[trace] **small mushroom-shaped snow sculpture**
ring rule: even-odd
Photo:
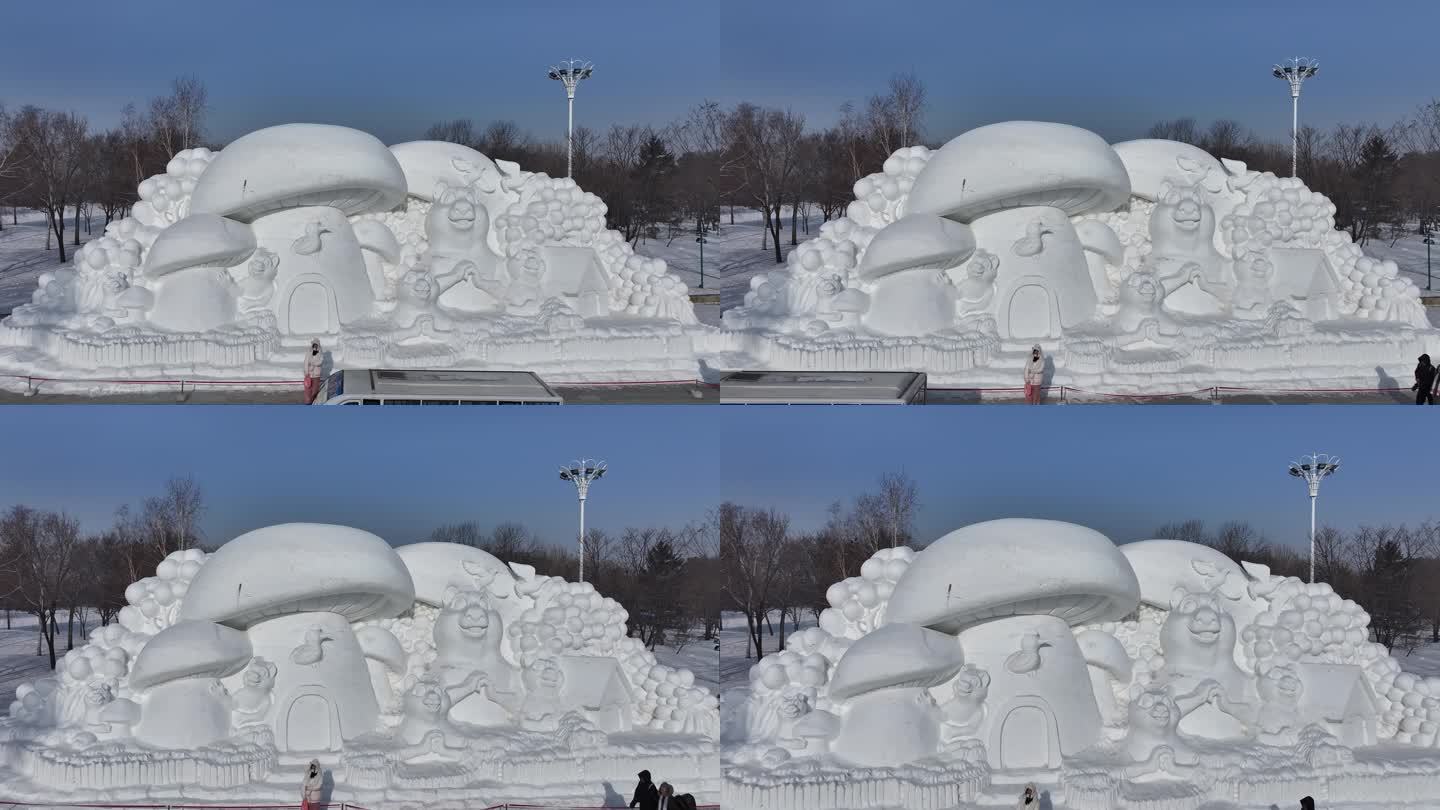
[[[892,624],[881,627],[856,641],[839,660],[828,690],[831,701],[846,701],[843,727],[831,748],[840,759],[860,765],[877,766],[895,765],[934,756],[940,740],[939,711],[928,689],[949,680],[964,664],[964,653],[953,638],[919,626]]]
[[[1117,725],[1122,723],[1124,716],[1118,709],[1110,681],[1112,679],[1121,684],[1128,685],[1132,675],[1133,663],[1121,643],[1111,634],[1095,629],[1087,629],[1076,634],[1076,641],[1080,648],[1089,671],[1091,685],[1103,720],[1109,725]]]
[[[116,298],[115,304],[127,312],[130,320],[141,320],[153,306],[155,298],[151,291],[138,285],[131,285]]]
[[[146,256],[144,271],[149,278],[159,278],[178,271],[198,267],[230,267],[245,261],[256,248],[254,233],[248,225],[214,214],[193,214],[160,232]]]
[[[129,699],[117,698],[108,703],[99,713],[99,720],[109,725],[109,736],[115,738],[124,738],[132,736],[134,727],[141,721],[142,715],[141,707],[135,702]]]
[[[966,260],[975,251],[975,238],[968,226],[927,214],[911,214],[880,230],[866,249],[857,271],[859,278],[875,283],[864,324],[870,329],[888,335],[923,335],[937,332],[952,326],[955,318],[955,290],[944,274],[945,270]]]
[[[207,331],[229,323],[236,318],[236,289],[226,269],[243,262],[255,251],[256,243],[252,229],[247,225],[213,214],[196,214],[183,219],[160,232],[146,257],[144,273],[158,287],[149,316],[150,322],[165,329],[194,332]]]
[[[195,748],[223,739],[230,731],[232,703],[219,679],[239,672],[251,658],[252,648],[246,633],[205,621],[182,621],[162,631],[149,640],[136,658],[129,682],[131,689],[146,691],[141,718],[135,733],[136,738],[149,745],[174,749]]]
[[[313,206],[335,207],[348,215],[393,209],[407,197],[404,171],[389,149],[370,134],[346,127],[315,124],[288,124],[261,129],[243,136],[222,149],[198,180],[190,202],[190,214],[209,213],[247,222],[277,210]]]
[[[1055,206],[1069,215],[1115,210],[1128,201],[1131,192],[1129,175],[1116,152],[1098,135],[1074,126],[1049,122],[1013,121],[985,126],[960,134],[934,153],[916,178],[905,208],[911,214],[933,214],[966,223],[993,211],[1030,206]]]
[[[365,657],[372,685],[378,702],[383,707],[393,699],[394,695],[390,685],[387,673],[404,674],[407,666],[407,656],[401,644],[390,631],[375,625],[369,625],[356,630],[356,638]]]
[[[164,683],[190,677],[219,679],[240,672],[253,656],[251,642],[244,632],[206,621],[182,621],[163,630],[148,641],[137,656],[130,673],[129,684],[132,689],[145,690]]]
[[[1106,536],[1074,524],[1046,520],[1006,519],[975,524],[953,531],[920,552],[895,585],[885,622],[918,624],[957,635],[968,660],[991,674],[986,717],[978,735],[985,742],[992,767],[1013,768],[1027,761],[1013,744],[999,745],[1011,723],[1033,722],[1024,733],[1036,749],[1035,756],[1050,765],[1097,742],[1103,725],[1082,654],[1070,626],[1124,618],[1138,605],[1138,584],[1124,557]],[[1023,640],[1034,648],[1034,656],[1024,656]],[[1039,715],[1029,715],[1019,709],[1036,709]]]

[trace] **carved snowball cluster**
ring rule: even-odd
[[[166,174],[153,176],[141,182],[138,188],[138,194],[143,204],[137,204],[133,210],[133,215],[147,225],[163,228],[185,217],[188,213],[190,198],[199,177],[208,167],[215,155],[211,150],[204,148],[182,150],[167,163]]]
[[[551,178],[542,174],[527,175],[521,201],[511,205],[495,222],[507,255],[512,255],[525,244],[589,244],[605,229],[605,215],[607,208],[597,195],[581,190],[571,178]]]
[[[1270,173],[1256,175],[1245,188],[1246,200],[1221,220],[1220,226],[1237,257],[1251,251],[1262,251],[1276,244],[1310,248],[1321,247],[1329,235],[1334,234],[1336,206],[1323,195],[1310,190],[1297,178],[1279,178]]]
[[[616,649],[616,644],[625,636],[624,627],[628,614],[615,600],[598,593],[590,583],[572,583],[551,577],[546,589],[551,593],[551,599],[539,601],[507,629],[512,646],[521,662],[526,664],[541,656],[557,656],[568,653],[580,653],[592,655],[609,655]]]
[[[831,608],[822,612],[819,623],[821,628],[834,635],[856,640],[879,626],[883,621],[885,610],[895,585],[904,574],[916,553],[907,547],[880,550],[861,566],[861,576],[848,578],[830,587],[825,594]]]
[[[1266,670],[1274,665],[1304,660],[1334,663],[1364,663],[1384,655],[1384,648],[1369,642],[1367,629],[1370,617],[1359,605],[1336,594],[1330,585],[1323,583],[1305,583],[1296,578],[1287,578],[1272,594],[1269,609],[1258,617],[1254,624],[1241,630],[1241,638],[1247,662],[1256,669]]]
[[[854,286],[853,273],[864,250],[878,232],[878,228],[861,226],[846,216],[822,224],[818,236],[799,245],[787,255],[787,271],[753,276],[744,300],[745,306],[757,312],[782,312],[814,309],[814,300],[802,301],[817,294],[835,295],[848,286]]]
[[[388,673],[392,690],[399,695],[412,689],[436,658],[437,653],[434,641],[434,626],[439,614],[439,609],[418,602],[408,614],[397,618],[377,620],[373,624],[390,632],[399,642],[406,655],[407,668],[404,674]],[[371,622],[357,623],[357,628],[368,626]],[[389,709],[398,708],[400,701],[396,701]]]
[[[400,282],[407,272],[414,269],[429,248],[425,233],[425,225],[432,203],[411,197],[405,206],[395,211],[366,213],[351,217],[352,223],[368,220],[377,222],[387,227],[395,237],[401,248],[399,262],[394,265],[383,263],[387,284],[386,299],[394,298],[395,293],[394,286]]]
[[[847,207],[847,215],[856,223],[878,229],[899,219],[903,214],[903,203],[907,198],[916,178],[924,168],[931,156],[931,150],[924,146],[913,146],[897,150],[884,163],[882,172],[869,175],[856,182],[853,188],[856,200]]]
[[[128,603],[118,614],[119,624],[127,630],[153,635],[174,624],[184,596],[208,555],[197,548],[171,553],[157,567],[156,576],[143,579],[126,587],[125,596]]]
[[[1137,697],[1156,680],[1157,674],[1164,668],[1165,660],[1161,651],[1160,632],[1169,612],[1149,605],[1140,604],[1134,617],[1120,622],[1107,622],[1096,625],[1097,629],[1111,634],[1119,641],[1134,664],[1131,684],[1117,686],[1117,697],[1123,698],[1122,704]]]
[[[695,733],[711,736],[718,734],[718,727],[713,720],[718,709],[718,698],[703,688],[695,686],[693,672],[660,664],[638,639],[624,638],[617,645],[623,671],[641,694],[635,708],[634,721],[654,729],[675,733]]]
[[[668,273],[666,263],[660,259],[643,257],[635,254],[619,233],[605,230],[596,240],[594,248],[604,264],[612,273],[611,305],[629,314],[650,317],[667,314],[678,315],[668,304],[688,298],[688,287],[677,277]]]
[[[827,632],[817,628],[811,628],[791,636],[787,641],[786,650],[763,658],[749,673],[752,691],[760,697],[779,692],[791,695],[796,688],[812,692],[828,682],[830,670],[848,646],[848,642],[836,639]]]
[[[1095,220],[1110,227],[1125,248],[1124,267],[1131,271],[1140,268],[1143,259],[1150,253],[1149,223],[1157,203],[1137,197],[1132,197],[1128,205],[1119,211],[1090,213],[1077,217],[1075,221]],[[1116,277],[1110,280],[1118,285],[1124,278]]]

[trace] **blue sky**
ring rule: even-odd
[[[1162,523],[1198,518],[1213,526],[1230,519],[1247,520],[1274,541],[1299,546],[1308,535],[1308,502],[1302,482],[1287,475],[1288,462],[1311,451],[1340,455],[1343,468],[1321,487],[1319,522],[1340,527],[1418,522],[1438,517],[1432,444],[1436,413],[1416,408],[1349,406],[1081,406],[1030,408],[981,407],[773,409],[747,426],[727,423],[740,433],[726,438],[721,474],[725,498],[754,506],[773,506],[792,515],[792,525],[802,530],[823,524],[829,502],[871,489],[880,473],[903,470],[919,483],[918,536],[929,540],[968,523],[1003,517],[1035,517],[1073,521],[1100,530],[1117,542],[1143,539]]]
[[[565,126],[563,91],[543,73],[553,60],[576,55],[596,62],[596,76],[581,86],[577,122],[602,130],[616,122],[668,123],[700,99],[745,100],[802,111],[815,127],[831,124],[842,101],[862,101],[895,72],[914,69],[926,80],[930,95],[929,136],[942,140],[976,125],[1014,118],[1057,120],[1089,127],[1114,140],[1139,136],[1155,119],[1233,117],[1270,138],[1289,134],[1288,91],[1268,73],[1273,62],[1296,54],[1319,58],[1323,68],[1302,98],[1303,119],[1328,129],[1338,122],[1373,120],[1388,124],[1435,95],[1433,54],[1440,7],[1434,0],[1387,0],[1367,6],[1335,0],[1178,3],[1129,0],[1007,2],[971,0],[828,0],[823,3],[785,3],[772,0],[549,2],[258,0],[236,3],[190,0],[74,0],[61,4],[8,2],[0,19],[0,99],[11,105],[35,103],[85,112],[98,128],[113,125],[126,101],[146,102],[179,73],[196,72],[211,90],[213,133],[224,141],[261,126],[297,120],[358,126],[391,142],[419,136],[429,122],[455,117],[508,118],[540,136],[559,139]]]
[[[0,408],[4,462],[0,464],[0,509],[17,503],[71,513],[91,532],[110,526],[116,506],[159,494],[168,478],[191,474],[201,486],[210,506],[202,524],[208,539],[217,543],[254,528],[287,521],[335,522],[367,529],[397,544],[420,539],[436,526],[473,518],[486,528],[507,520],[520,521],[551,541],[568,545],[576,532],[575,488],[557,477],[559,466],[582,454],[608,461],[611,472],[593,486],[587,508],[587,526],[618,532],[628,526],[679,526],[703,520],[717,502],[717,443],[706,431],[705,409],[659,407],[427,408],[419,419],[416,409],[315,409],[269,406],[12,406]]]
[[[867,491],[882,472],[905,471],[920,484],[919,535],[928,540],[973,521],[1010,516],[1046,517],[1088,524],[1121,542],[1146,536],[1161,523],[1198,517],[1213,525],[1231,519],[1247,520],[1277,541],[1300,545],[1309,525],[1303,484],[1285,474],[1287,462],[1313,449],[1342,456],[1342,471],[1323,486],[1320,520],[1338,527],[1419,522],[1436,517],[1433,410],[1387,406],[1139,406],[860,408],[757,408],[604,406],[533,409],[312,409],[269,406],[12,406],[0,409],[5,461],[0,466],[0,509],[17,502],[73,513],[92,531],[109,526],[115,507],[159,492],[168,477],[193,474],[211,504],[203,525],[212,542],[288,519],[339,522],[366,528],[397,543],[418,539],[439,524],[474,518],[486,528],[504,520],[522,521],[553,542],[568,544],[574,530],[575,493],[555,476],[558,465],[582,453],[606,459],[614,471],[595,486],[588,510],[589,525],[612,530],[700,521],[722,499],[787,511],[799,530],[821,525],[829,503]]]

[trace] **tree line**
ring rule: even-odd
[[[830,506],[825,526],[810,532],[793,531],[789,517],[776,509],[756,508],[728,502],[719,506],[713,519],[720,544],[720,564],[724,577],[722,610],[743,613],[748,628],[747,657],[766,655],[767,639],[773,639],[772,651],[784,649],[787,627],[798,628],[805,612],[816,619],[827,606],[826,591],[834,583],[860,574],[860,566],[878,550],[906,545],[920,547],[914,536],[915,513],[918,508],[918,486],[905,473],[887,473],[878,478],[874,490]],[[779,614],[778,630],[772,614]]]

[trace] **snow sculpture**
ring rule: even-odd
[[[1007,519],[966,526],[920,550],[883,549],[862,565],[860,575],[831,586],[818,626],[792,635],[785,648],[752,666],[748,687],[725,695],[743,721],[727,725],[721,753],[727,792],[750,806],[835,809],[882,804],[908,806],[1000,805],[1019,783],[1051,784],[1066,807],[1163,806],[1190,810],[1243,795],[1282,797],[1319,791],[1360,800],[1386,778],[1400,779],[1417,801],[1440,801],[1439,681],[1406,674],[1384,648],[1369,641],[1367,614],[1324,584],[1274,576],[1262,565],[1238,564],[1212,548],[1173,539],[1145,540],[1121,546],[1083,527],[1046,520]]]
[[[924,371],[941,383],[1012,385],[1032,344],[1038,341],[1056,358],[1058,382],[1130,390],[1305,381],[1372,387],[1381,373],[1400,378],[1404,359],[1425,351],[1437,335],[1427,321],[1416,286],[1392,263],[1368,258],[1334,222],[1335,205],[1297,180],[1249,170],[1243,163],[1218,159],[1190,145],[1160,139],[1108,144],[1090,132],[1062,124],[1020,121],[990,125],[963,133],[938,150],[907,146],[886,160],[882,171],[857,181],[847,215],[823,224],[819,236],[793,250],[784,269],[755,277],[743,305],[724,313],[723,326],[744,354],[725,358],[729,366],[868,371],[893,367]],[[855,319],[837,317],[840,291]]]
[[[510,769],[524,769],[523,797],[579,798],[657,761],[703,794],[719,788],[712,760],[719,721],[717,699],[695,686],[693,673],[659,665],[639,642],[625,636],[626,611],[588,586],[542,576],[469,547],[430,543],[394,549],[373,534],[341,526],[287,523],[246,533],[211,554],[190,550],[173,554],[157,566],[157,576],[129,586],[118,623],[94,630],[87,645],[66,655],[54,677],[21,686],[0,728],[7,792],[54,803],[79,790],[95,796],[140,791],[158,798],[181,795],[195,784],[241,800],[267,799],[280,761],[317,755],[337,775],[337,795],[381,797],[389,790],[436,789],[440,773],[457,800],[492,799]]]
[[[671,379],[698,371],[693,340],[709,331],[697,324],[686,287],[660,261],[638,257],[620,235],[605,229],[604,203],[570,181],[524,171],[457,144],[423,141],[387,147],[366,133],[334,125],[290,124],[254,131],[219,151],[186,150],[169,163],[166,174],[144,181],[132,216],[109,224],[105,235],[78,250],[73,264],[43,275],[31,301],[0,322],[0,368],[75,372],[105,369],[108,375],[150,376],[162,365],[194,366],[196,376],[288,380],[311,336],[323,336],[338,365],[521,367],[609,379]]]

